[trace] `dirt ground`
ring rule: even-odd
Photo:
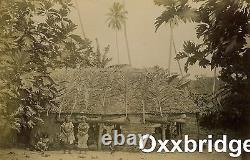
[[[63,151],[49,151],[44,154],[46,155],[42,155],[41,153],[23,150],[16,149],[12,149],[6,150],[0,149],[0,160],[230,160],[232,159],[237,160],[239,159],[231,158],[227,155],[229,154],[209,153],[155,153],[146,154],[140,153],[118,152],[116,152],[112,154],[109,152],[89,151],[85,154],[80,154],[76,151],[72,151],[72,154],[63,154]]]

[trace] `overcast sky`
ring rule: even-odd
[[[169,42],[169,30],[168,25],[161,27],[157,33],[155,33],[154,23],[154,19],[161,14],[162,8],[153,4],[153,0],[125,0],[126,8],[128,12],[127,29],[133,67],[149,67],[157,65],[166,68],[168,64]],[[81,17],[86,35],[93,41],[98,37],[100,45],[103,48],[110,44],[111,48],[109,56],[113,58],[112,64],[117,64],[116,48],[115,43],[115,32],[108,27],[106,22],[108,10],[116,0],[77,0],[80,10]],[[180,24],[174,31],[174,37],[176,42],[177,50],[181,52],[183,41],[188,40],[197,41],[195,34],[195,24]],[[123,32],[121,31],[118,36],[120,49],[120,63],[124,64],[128,64],[128,61]],[[196,66],[190,68],[190,73],[192,76],[201,74],[210,76],[213,73],[208,69],[200,69],[197,64]],[[172,66],[171,70],[174,72],[179,72],[179,69],[173,55],[172,62]],[[75,23],[80,24],[79,20],[75,9],[72,13]],[[182,67],[183,67],[185,61],[181,61]],[[80,30],[78,30],[79,34]]]

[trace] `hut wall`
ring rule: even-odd
[[[140,150],[138,149],[139,139],[138,134],[153,134],[155,129],[156,128],[153,128],[151,124],[143,124],[142,122],[143,120],[142,115],[138,114],[131,114],[129,115],[128,116],[129,122],[125,124],[121,124],[120,126],[121,130],[121,134],[125,137],[125,140],[127,140],[127,136],[130,134],[134,134],[136,135],[137,145],[135,146],[128,146],[125,141],[125,145],[119,146],[115,146],[116,150],[124,150],[129,151],[127,150],[133,151]],[[106,149],[109,147],[105,146],[102,146],[102,149]],[[111,134],[113,138],[113,131]]]
[[[12,147],[16,146],[17,140],[17,131],[10,128],[6,128],[2,127],[0,129],[0,147]]]
[[[44,134],[48,135],[49,140],[50,144],[50,148],[57,148],[59,147],[59,143],[60,125],[61,125],[60,123],[56,121],[56,114],[49,114],[49,116],[45,115],[42,116],[43,121],[44,121],[43,123],[36,126],[32,131],[31,135],[32,139],[31,144],[34,145],[37,143],[39,137],[44,136]]]
[[[36,138],[37,134],[45,133],[48,134],[51,144],[50,149],[55,149],[60,148],[59,139],[60,127],[61,123],[57,119],[57,115],[55,114],[50,114],[49,116],[43,115],[43,117],[44,123],[39,125],[33,129],[32,134],[33,140],[33,144],[35,144],[37,139]],[[125,137],[129,134],[153,134],[155,131],[155,127],[152,126],[156,124],[152,124],[148,123],[144,124],[142,122],[142,117],[139,115],[134,114],[136,115],[128,115],[129,117],[130,122],[126,124],[122,124],[120,125],[121,127],[122,133]],[[198,126],[196,116],[195,114],[187,114],[186,121],[186,122],[183,126],[182,131],[183,135],[189,135],[190,138],[194,139],[198,139],[199,135]],[[129,149],[132,148],[130,145]],[[125,147],[124,149],[128,147],[122,146]]]
[[[188,135],[190,139],[193,138],[191,139],[197,140],[199,137],[199,129],[197,121],[196,114],[187,114],[186,122],[183,126],[183,135]]]
[[[136,135],[137,145],[135,146],[128,146],[126,142],[125,141],[125,145],[121,146],[116,146],[117,151],[118,150],[133,151],[139,151],[139,139],[140,141],[138,134],[151,134],[151,135],[153,134],[155,129],[148,124],[143,124],[129,123],[131,124],[123,125],[121,126],[122,132],[122,133],[125,137],[125,140],[127,140],[127,136],[130,134],[134,134]]]
[[[141,125],[135,124],[130,124],[122,126],[122,132],[126,137],[129,134],[153,134],[154,132],[154,128],[153,128],[146,124],[139,124]]]

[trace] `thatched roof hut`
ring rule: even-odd
[[[145,69],[138,69],[126,67],[121,68],[112,68],[100,69],[94,68],[71,70],[59,70],[53,75],[58,83],[64,84],[64,88],[61,96],[58,100],[60,107],[53,111],[60,113],[77,113],[100,114],[120,114],[145,113],[155,114],[172,113],[194,113],[198,112],[198,109],[194,103],[189,97],[188,92],[184,89],[179,87],[186,83],[186,80],[179,78],[177,74],[170,74],[165,70],[157,67]]]
[[[81,121],[81,116],[86,116],[91,129],[89,135],[92,143],[99,142],[95,145],[98,149],[102,149],[101,141],[101,137],[105,128],[121,129],[123,134],[138,133],[153,133],[157,130],[161,130],[161,135],[162,139],[173,135],[172,126],[174,126],[177,135],[182,137],[182,133],[187,133],[195,138],[198,132],[196,115],[199,111],[197,107],[191,99],[185,88],[189,81],[180,77],[176,74],[169,74],[168,71],[158,67],[143,69],[138,69],[126,67],[114,67],[102,69],[93,68],[77,69],[67,69],[58,70],[52,74],[54,78],[62,87],[61,95],[58,99],[59,107],[55,109],[48,110],[49,116],[45,116],[45,121],[44,125],[40,126],[40,130],[46,131],[52,138],[60,129],[60,124],[64,121],[64,117],[70,114],[73,122],[77,126]]]

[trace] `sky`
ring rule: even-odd
[[[163,10],[163,8],[156,6],[152,0],[123,0],[119,2],[125,2],[126,11],[128,11],[127,28],[129,44],[132,62],[132,66],[138,68],[151,67],[157,65],[164,68],[167,68],[169,55],[169,40],[170,34],[168,25],[162,25],[159,30],[155,32],[154,22],[156,17],[160,15]],[[95,42],[95,38],[98,38],[101,49],[108,45],[111,45],[110,51],[108,55],[112,60],[111,64],[117,64],[117,58],[115,40],[115,32],[107,26],[107,14],[113,3],[120,0],[73,0],[73,2],[77,1],[81,18],[86,36]],[[187,40],[198,41],[195,35],[195,24],[190,23],[188,24],[181,24],[174,29],[174,35],[177,51],[182,51],[183,42]],[[118,33],[118,37],[120,52],[120,64],[128,64],[128,61],[126,47],[123,30]],[[189,72],[192,78],[196,75],[201,75],[212,76],[213,72],[208,69],[202,69],[197,65],[190,67]],[[72,12],[72,16],[75,23],[79,25],[77,32],[81,34],[80,21],[75,8]],[[179,72],[178,64],[172,55],[171,62],[171,72]],[[184,70],[185,59],[180,62],[183,70]]]

